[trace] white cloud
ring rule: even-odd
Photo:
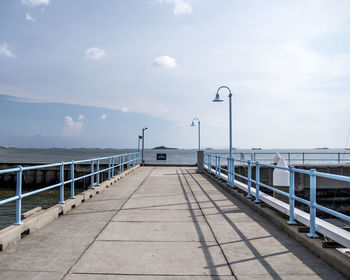
[[[14,57],[16,57],[13,52],[9,49],[7,44],[6,43],[2,43],[1,45],[0,43],[0,54],[10,57],[16,58]]]
[[[94,47],[87,49],[85,53],[87,58],[94,60],[98,60],[102,58],[102,57],[106,55],[106,52],[104,50],[97,47]]]
[[[128,112],[128,108],[126,107],[122,107],[121,110],[123,113],[127,113]]]
[[[83,115],[79,115],[77,121],[75,121],[69,116],[65,116],[64,122],[63,135],[68,136],[79,136],[83,128],[83,123],[84,117]]]
[[[36,21],[36,19],[34,19],[27,11],[26,16],[26,20],[31,21]]]
[[[26,5],[27,6],[34,7],[44,5],[49,5],[49,4],[51,0],[21,0],[22,4]]]
[[[102,114],[100,118],[101,120],[105,120],[107,118],[107,114]]]
[[[160,56],[153,59],[153,63],[152,64],[157,67],[162,67],[171,69],[172,68],[176,68],[177,66],[176,60],[173,58],[169,56],[165,55],[161,56]]]
[[[173,11],[174,15],[191,15],[193,10],[192,11],[192,7],[189,2],[190,1],[184,0],[158,0],[159,3],[168,3],[174,5],[174,9]]]

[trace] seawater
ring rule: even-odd
[[[117,155],[123,153],[135,152],[138,150],[132,149],[25,149],[9,148],[7,149],[0,149],[0,163],[49,163],[85,159],[94,158],[112,155]],[[241,149],[236,149],[233,153],[243,153],[246,159],[250,159],[250,155],[255,153],[257,160],[272,162],[273,154],[279,152],[286,158],[288,153],[291,153],[290,157],[292,161],[301,163],[301,153],[308,153],[305,155],[306,163],[324,162],[325,163],[337,163],[337,155],[334,153],[341,153],[341,160],[350,164],[350,150],[338,149],[319,150],[311,149],[265,149],[261,150]],[[196,163],[196,149],[160,150],[146,149],[144,152],[144,158],[147,163],[157,163],[156,158],[156,153],[167,153],[167,159],[165,163],[170,164],[192,164]],[[204,151],[208,153],[217,153],[228,154],[228,150],[222,149]],[[324,160],[317,160],[322,158]]]

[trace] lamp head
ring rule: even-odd
[[[215,99],[211,102],[223,102],[222,98],[221,100],[220,97],[219,93],[216,93]]]
[[[192,121],[191,126],[195,126],[194,121]]]

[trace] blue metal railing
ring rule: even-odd
[[[131,166],[134,167],[141,162],[140,157],[140,152],[132,153],[82,160],[49,164],[32,166],[23,167],[20,165],[15,168],[0,170],[0,174],[12,173],[16,172],[16,195],[6,199],[0,200],[0,205],[15,201],[16,201],[16,218],[15,225],[22,225],[21,218],[22,199],[26,197],[40,193],[51,189],[58,188],[60,189],[59,201],[60,205],[65,203],[64,196],[64,188],[66,184],[70,184],[70,198],[75,198],[75,182],[90,177],[91,182],[89,188],[93,190],[96,182],[96,187],[100,185],[100,174],[104,172],[108,172],[108,179],[114,176],[117,168],[119,174],[124,172],[124,165],[126,165],[128,170]],[[55,184],[32,191],[24,193],[22,193],[22,180],[24,171],[42,169],[52,167],[59,167],[60,171],[60,182]],[[75,178],[74,173],[76,164],[87,164],[91,163],[91,173]],[[65,180],[64,176],[65,166],[70,166],[70,180]],[[108,162],[108,167],[100,170],[100,161],[104,160]],[[115,164],[116,160],[118,164]],[[96,171],[94,170],[96,165]]]
[[[292,166],[288,167],[284,167],[263,163],[256,161],[230,158],[215,154],[205,154],[204,161],[204,165],[208,172],[215,175],[218,178],[224,177],[230,187],[234,187],[241,182],[235,181],[235,177],[241,178],[247,182],[247,186],[246,190],[248,198],[255,197],[254,202],[260,203],[261,187],[270,190],[288,198],[289,200],[289,217],[288,224],[296,224],[295,204],[295,200],[309,207],[309,232],[307,235],[310,237],[317,237],[316,209],[348,222],[350,222],[350,216],[341,213],[318,204],[316,197],[316,178],[319,177],[331,179],[346,182],[350,182],[350,177],[345,176],[319,172],[314,169],[309,170],[299,169]],[[260,166],[289,171],[289,192],[285,192],[281,190],[265,184],[260,181]],[[295,195],[295,173],[300,173],[308,175],[310,179],[310,196],[309,200],[304,199]],[[238,162],[247,166],[247,177],[241,174],[235,173],[235,162]],[[255,165],[255,180],[252,179],[252,169]],[[221,166],[222,162],[227,162],[227,169]],[[350,245],[350,240],[347,240],[346,244]],[[255,184],[255,189],[251,186]]]
[[[283,152],[279,152],[280,155],[284,157],[288,164],[294,163],[295,164],[320,163],[335,163],[339,164],[344,163],[350,163],[350,152],[344,152],[346,151],[342,152]],[[273,157],[277,153],[273,152],[233,152],[233,158],[236,154],[240,159],[249,159],[253,161],[266,162],[271,162]],[[214,154],[222,156],[227,155],[228,158],[228,153],[223,152],[219,153]]]

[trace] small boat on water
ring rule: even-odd
[[[262,150],[262,148],[252,148],[252,150]]]

